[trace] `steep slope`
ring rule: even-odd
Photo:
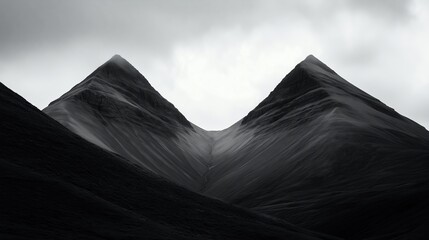
[[[159,165],[155,172],[181,185],[209,196],[282,218],[305,227],[347,238],[356,239],[385,236],[408,237],[412,233],[415,239],[425,232],[429,215],[424,203],[428,201],[429,165],[429,134],[425,129],[349,83],[313,56],[309,56],[285,77],[269,96],[244,118],[229,128],[218,132],[207,132],[193,125],[185,130],[176,131],[176,136],[165,138],[158,137],[159,133],[153,133],[145,126],[137,126],[138,131],[145,132],[140,138],[130,138],[122,142],[143,149],[147,144],[152,143],[145,151],[172,153],[178,157],[169,165]],[[156,154],[131,158],[123,153],[126,158],[140,163],[144,167],[150,162],[167,163],[167,155]],[[60,118],[51,112],[64,111],[58,101],[44,111],[67,126],[69,121]],[[91,142],[91,134],[97,136],[94,143],[105,137],[118,139],[117,133],[110,135],[93,134],[96,127],[87,129],[90,133],[80,133]],[[171,167],[192,177],[185,182],[172,173]],[[188,166],[199,166],[192,176]],[[64,114],[75,119],[76,113],[69,111]],[[86,117],[93,117],[97,114],[85,112]],[[121,147],[112,150],[121,155]]]
[[[47,107],[44,112],[52,117],[77,134],[107,150],[117,153],[143,167],[192,190],[197,190],[201,188],[201,180],[207,168],[207,164],[203,156],[209,147],[206,142],[206,136],[198,134],[190,122],[170,103],[161,96],[136,69],[119,55],[115,55],[91,74],[82,82]],[[181,136],[187,136],[185,142]]]
[[[41,112],[0,83],[0,145],[0,171],[1,175],[0,188],[2,195],[0,199],[0,239],[7,239],[329,239],[275,219],[263,217],[218,201],[195,194],[142,170],[121,157],[103,150],[71,132]]]

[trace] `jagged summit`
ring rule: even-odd
[[[111,120],[115,122],[132,123],[149,126],[151,130],[164,132],[168,132],[172,129],[183,128],[188,128],[192,129],[190,122],[169,102],[158,93],[150,84],[143,75],[126,60],[119,55],[114,55],[112,58],[100,66],[80,83],[58,99],[52,102],[45,110],[45,112],[53,112],[60,115],[60,119],[66,115],[67,108],[80,110],[71,115],[77,115],[81,112],[91,111],[91,114],[100,121],[107,124]]]
[[[99,67],[92,73],[88,76],[84,82],[90,82],[96,79],[101,79],[106,82],[115,84],[119,84],[125,87],[133,88],[135,84],[136,85],[147,88],[152,89],[152,87],[145,77],[131,64],[126,60],[119,55],[117,54],[111,58]]]
[[[276,87],[272,92],[280,92],[277,94],[281,94],[282,89],[289,88],[295,92],[301,92],[307,89],[322,87],[323,86],[336,85],[335,82],[346,82],[338,74],[314,56],[309,54],[304,60],[297,64],[293,70],[289,73],[283,79]]]
[[[108,61],[120,62],[124,62],[124,60],[127,64],[129,62],[125,60],[121,55],[117,54],[116,54],[114,55],[113,55],[111,59]]]
[[[271,124],[278,121],[285,115],[292,111],[299,109],[310,107],[312,103],[317,103],[317,106],[313,109],[316,110],[312,114],[337,106],[338,104],[328,99],[329,95],[325,88],[324,77],[320,77],[321,75],[328,76],[333,79],[338,79],[339,77],[328,67],[315,57],[313,55],[309,55],[306,59],[301,62],[289,73],[285,77],[269,95],[266,99],[265,99],[242,120],[242,124],[248,124],[252,122],[259,125]],[[299,119],[288,119],[294,121]],[[255,122],[255,120],[259,118],[261,118]],[[262,118],[264,115],[268,115]]]
[[[309,55],[303,60],[299,63],[296,65],[301,66],[302,66],[306,64],[319,65],[323,65],[327,67],[326,65],[313,55],[311,54]]]
[[[126,60],[117,54],[111,58],[96,69],[81,82],[75,86],[68,92],[63,95],[58,99],[50,103],[49,105],[55,104],[57,102],[77,95],[84,90],[98,90],[102,92],[100,85],[104,86],[113,86],[121,88],[121,92],[134,91],[137,89],[145,89],[146,91],[157,92],[150,84],[145,77]]]
[[[109,60],[104,63],[107,64],[116,64],[120,66],[131,66],[132,68],[132,65],[125,59],[120,55],[118,54],[116,54],[112,56]]]
[[[321,61],[313,55],[310,54],[301,62],[297,65],[308,70],[309,71],[311,71],[311,69],[315,69],[317,67],[329,72],[334,73],[335,73],[334,71]]]
[[[362,118],[362,120],[367,120],[381,113],[393,118],[409,121],[392,109],[370,95],[356,87],[341,77],[334,71],[311,54],[292,70],[261,103],[244,118],[241,123],[243,125],[256,125],[256,126],[272,124],[279,125],[285,125],[291,127],[313,120],[322,114],[335,109],[349,112]]]
[[[132,70],[138,72],[138,70],[134,68],[134,66],[121,56],[118,54],[116,54],[113,56],[100,67],[115,67]]]

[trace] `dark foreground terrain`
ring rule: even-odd
[[[0,239],[332,239],[300,228],[276,219],[259,215],[191,192],[143,170],[140,166],[117,155],[106,151],[88,142],[68,130],[4,86],[0,84],[0,193]]]

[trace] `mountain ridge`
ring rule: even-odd
[[[424,159],[429,158],[429,134],[424,127],[401,115],[375,98],[349,83],[311,54],[293,69],[261,103],[240,121],[222,131],[206,131],[191,123],[193,131],[185,131],[180,127],[164,125],[171,134],[165,134],[147,125],[141,125],[138,117],[136,122],[126,120],[118,122],[100,118],[104,113],[98,109],[73,111],[64,111],[61,105],[47,107],[44,111],[65,125],[74,124],[86,129],[77,133],[93,143],[102,142],[107,150],[115,152],[141,167],[166,178],[175,183],[196,192],[269,215],[281,218],[307,228],[342,237],[358,239],[388,234],[395,230],[397,224],[409,221],[408,230],[418,229],[420,225],[406,214],[405,219],[388,217],[390,211],[415,211],[414,207],[402,210],[401,203],[421,205],[406,196],[412,194],[426,200],[426,187],[416,187],[428,180],[423,171],[429,169],[428,163]],[[378,229],[372,228],[370,221],[357,221],[366,218],[385,219],[386,224]],[[62,110],[64,115],[77,120],[73,122],[51,113]],[[389,194],[396,203],[390,206],[383,194]],[[388,208],[375,207],[378,203],[375,199],[387,204]],[[82,107],[78,102],[66,102],[69,106]],[[373,209],[363,215],[362,208]],[[356,205],[356,199],[361,199],[362,205]],[[403,189],[404,185],[413,187],[409,190]],[[70,129],[76,132],[76,126]]]

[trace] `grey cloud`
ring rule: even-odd
[[[258,1],[254,0],[246,1],[212,1],[202,0],[174,1],[170,0],[164,1],[114,1],[110,0],[100,1],[91,1],[77,0],[73,1],[59,0],[3,0],[0,4],[0,39],[1,43],[0,48],[4,54],[7,51],[24,51],[41,45],[54,44],[79,38],[103,38],[109,40],[122,40],[126,44],[136,44],[160,51],[168,49],[176,41],[193,37],[211,29],[238,26],[244,29],[252,29],[256,26],[274,19],[284,18],[290,20],[287,24],[293,24],[294,18],[303,18],[317,25],[328,21],[338,11],[358,9],[376,16],[387,16],[392,19],[399,19],[403,16],[409,16],[409,1],[394,0],[390,1],[323,1],[323,3],[313,4],[318,1]]]
[[[352,8],[356,8],[362,11],[368,12],[375,16],[379,16],[387,18],[391,21],[394,20],[401,20],[410,18],[413,15],[411,11],[410,5],[412,4],[412,0],[365,0],[355,1],[351,0],[349,2]]]
[[[205,123],[211,128],[221,128],[239,119],[232,112],[246,112],[255,106],[218,106],[211,102],[218,115],[224,112],[225,116],[213,116],[213,111],[198,113],[209,100],[201,96],[198,102],[184,98],[176,72],[193,63],[185,62],[197,56],[198,61],[207,61],[201,68],[187,72],[182,79],[196,73],[201,78],[205,77],[208,68],[221,69],[236,66],[242,71],[254,70],[255,74],[237,76],[255,77],[251,79],[230,78],[223,81],[238,81],[237,88],[244,82],[256,96],[237,99],[236,103],[257,102],[267,95],[270,87],[274,86],[281,79],[275,79],[278,73],[286,74],[304,55],[314,54],[355,84],[401,111],[407,108],[399,97],[389,97],[394,93],[400,93],[402,89],[408,89],[401,80],[404,75],[401,65],[406,61],[414,64],[412,71],[422,70],[424,64],[421,58],[417,58],[425,48],[423,39],[429,38],[415,29],[423,22],[421,13],[415,15],[415,3],[426,4],[423,10],[429,8],[424,0],[332,0],[328,1],[314,0],[289,1],[277,0],[253,0],[231,1],[187,0],[183,1],[167,0],[125,0],[121,1],[107,0],[0,0],[0,77],[3,82],[12,84],[16,90],[38,106],[42,107],[81,80],[92,70],[115,53],[121,54],[137,67],[162,94],[166,93],[171,101],[198,118],[203,128]],[[221,55],[212,52],[227,49],[232,53]],[[189,84],[206,80],[197,78],[186,82]],[[420,108],[416,107],[409,114],[415,117]],[[421,121],[429,122],[429,118],[420,113]],[[404,35],[411,35],[410,39],[399,39]],[[410,45],[408,50],[404,48],[404,41]],[[413,75],[409,78],[423,78],[418,75]],[[260,67],[265,74],[255,71]],[[223,97],[221,92],[212,95]],[[245,54],[235,58],[233,54]],[[285,59],[294,60],[284,64]],[[224,71],[235,71],[234,67]],[[414,99],[422,95],[419,91]],[[264,61],[259,58],[271,57]],[[202,88],[208,84],[198,84]],[[421,108],[428,108],[422,103]],[[190,54],[184,57],[179,54]],[[410,80],[409,86],[415,82]],[[264,91],[259,89],[263,85]]]

